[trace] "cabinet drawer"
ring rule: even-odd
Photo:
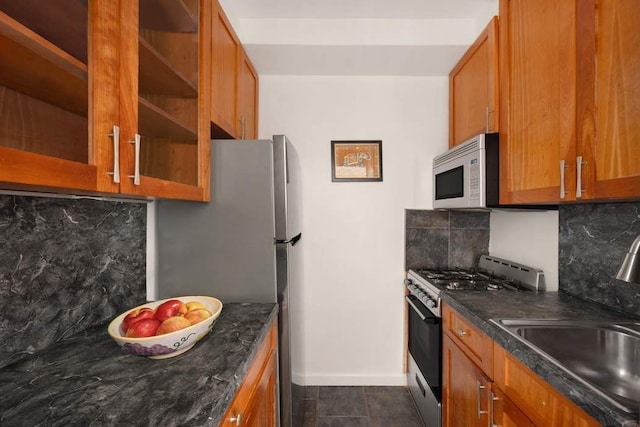
[[[244,421],[250,418],[249,410],[252,409],[254,401],[263,400],[273,402],[275,408],[275,395],[267,399],[260,395],[261,390],[265,391],[265,387],[261,387],[264,378],[270,378],[276,368],[274,355],[276,350],[276,340],[277,326],[275,322],[270,329],[270,331],[259,349],[249,369],[244,380],[240,386],[221,423],[221,426],[227,426],[244,425]],[[275,415],[275,409],[271,412]]]
[[[493,341],[487,336],[469,322],[461,315],[444,303],[443,308],[443,331],[453,339],[474,363],[480,367],[489,377],[493,377]]]
[[[516,359],[499,345],[494,344],[494,380],[497,385],[522,411],[528,417],[537,425],[570,426],[600,426],[597,422],[571,401],[558,392],[544,380]]]

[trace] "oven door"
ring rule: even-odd
[[[418,298],[413,295],[405,296],[409,306],[408,348],[411,355],[428,386],[439,403],[441,400],[441,352],[442,330],[441,319],[433,314]]]

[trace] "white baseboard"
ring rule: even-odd
[[[406,386],[406,374],[388,375],[351,375],[337,374],[333,375],[321,374],[315,375],[311,374],[303,375],[292,373],[292,379],[295,384],[307,386]]]

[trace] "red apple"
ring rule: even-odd
[[[148,319],[144,319],[137,322],[133,323],[126,333],[126,336],[132,338],[140,338],[154,336],[162,323],[158,319],[152,318]]]
[[[158,306],[155,313],[155,318],[161,321],[161,322],[171,317],[178,316],[182,316],[187,313],[187,308],[185,304],[181,301],[176,299],[172,299],[165,302]]]
[[[186,318],[178,316],[173,316],[175,317],[170,317],[159,324],[161,325],[157,328],[156,335],[160,335],[169,333],[177,331],[185,328],[191,326],[191,323]]]
[[[193,325],[209,318],[213,315],[205,308],[200,308],[196,309],[186,312],[185,318]]]
[[[135,323],[142,320],[147,319],[154,318],[155,311],[149,308],[137,308],[128,313],[123,320],[121,327],[121,332],[126,333],[131,326]]]

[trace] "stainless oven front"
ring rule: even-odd
[[[442,329],[441,319],[429,310],[416,296],[410,294],[405,297],[409,308],[408,333],[408,341],[409,359],[407,381],[408,387],[424,422],[427,427],[441,427],[441,402],[442,388],[441,373],[442,363],[441,359]]]

